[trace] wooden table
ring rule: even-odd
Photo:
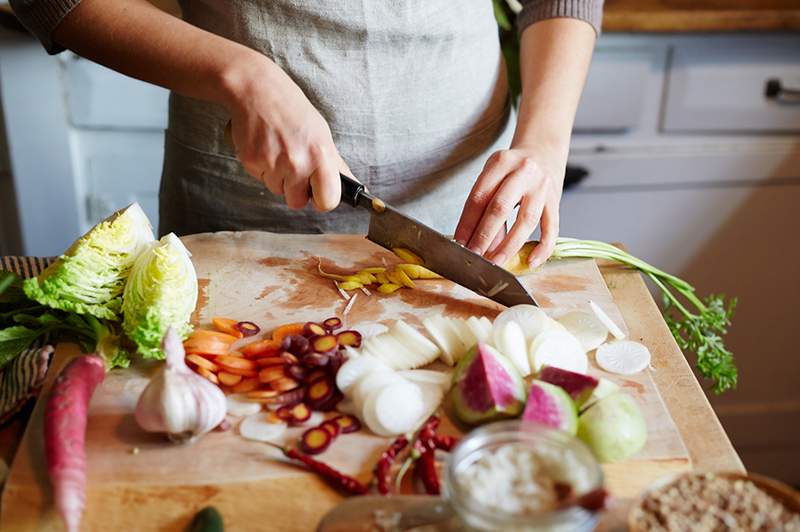
[[[743,466],[686,361],[671,336],[661,317],[660,312],[639,275],[616,266],[604,264],[602,271],[610,290],[623,314],[633,339],[644,338],[653,355],[654,379],[681,434],[696,470],[715,470],[743,471]],[[0,432],[0,454],[9,464],[21,437],[25,420],[18,419]],[[618,501],[604,520],[604,530],[614,530],[624,522],[624,517],[629,501]]]

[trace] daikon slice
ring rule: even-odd
[[[437,411],[443,400],[445,392],[441,387],[435,383],[427,382],[418,382],[413,384],[418,386],[420,390],[423,404],[423,409],[420,417],[415,422],[412,428],[417,427]]]
[[[599,305],[592,301],[588,301],[591,309],[599,320],[617,340],[621,340],[627,336],[608,315],[602,309]]]
[[[369,393],[376,389],[390,385],[403,380],[396,372],[377,372],[375,373],[365,373],[350,389],[350,397],[352,398],[357,415],[363,420],[363,412],[364,402]]]
[[[493,329],[493,321],[483,315],[479,320],[479,322],[483,329],[483,333],[486,339],[486,341],[490,341]]]
[[[587,373],[588,367],[588,358],[579,341],[568,331],[557,328],[551,328],[538,335],[531,345],[529,353],[529,361],[531,366],[535,371],[539,371],[543,365],[553,366],[579,373]]]
[[[651,355],[647,347],[640,343],[628,340],[619,340],[604,344],[597,348],[595,356],[598,365],[603,369],[609,372],[618,374],[629,375],[637,373],[645,369],[650,365]]]
[[[466,324],[469,328],[473,336],[476,338],[477,342],[484,343],[491,342],[491,334],[490,336],[491,329],[487,330],[483,322],[475,316],[471,316],[466,320]],[[491,327],[491,321],[487,320]]]
[[[392,436],[404,433],[413,429],[424,413],[425,405],[420,387],[403,379],[399,379],[394,384],[375,389],[368,395],[364,403],[364,420],[370,430],[379,436]]]
[[[535,306],[522,304],[507,308],[496,317],[494,321],[494,327],[501,326],[510,321],[514,321],[519,325],[523,332],[527,343],[531,341],[542,332],[547,329],[549,322],[549,318],[543,310]]]
[[[423,325],[428,333],[441,350],[441,360],[452,367],[456,361],[453,355],[461,349],[463,345],[453,330],[449,325],[446,320],[440,316],[433,316],[423,320]]]
[[[577,338],[587,352],[595,349],[601,345],[606,339],[608,335],[608,328],[599,320],[595,314],[584,311],[571,311],[559,318],[558,322],[562,324],[565,328]]]
[[[531,369],[528,357],[528,350],[524,334],[521,328],[516,321],[508,321],[494,326],[493,336],[494,346],[498,351],[509,359],[523,377],[531,374]]]
[[[434,343],[414,328],[399,319],[390,327],[390,332],[394,338],[405,345],[419,357],[415,367],[426,365],[434,361],[440,356],[441,352],[440,348]]]
[[[274,440],[282,436],[286,430],[287,426],[286,422],[274,423],[267,421],[267,414],[263,413],[251,415],[244,418],[239,426],[239,432],[241,436],[247,439],[263,442],[275,442]]]
[[[433,384],[442,388],[444,392],[448,391],[451,385],[451,377],[450,373],[438,371],[417,369],[399,372],[399,375],[408,380],[414,383],[422,385],[429,384]]]
[[[226,396],[226,410],[227,414],[238,417],[252,415],[261,411],[261,404],[257,402],[247,400],[245,394],[231,394]]]
[[[388,328],[384,325],[380,323],[366,323],[358,325],[357,330],[362,336],[362,340],[364,340],[377,335],[387,332]]]
[[[380,360],[370,355],[366,355],[355,358],[348,359],[339,369],[336,375],[336,385],[341,392],[347,394],[351,387],[365,374],[369,372],[380,371],[391,371],[390,367]]]
[[[411,369],[417,364],[417,355],[388,332],[368,339],[365,344],[368,351],[394,370]]]
[[[354,348],[350,346],[344,346],[344,354],[346,359],[349,360],[354,358],[358,358],[362,354],[359,350]]]
[[[477,337],[473,333],[466,320],[457,318],[449,318],[449,323],[458,336],[463,346],[461,356],[478,343]]]

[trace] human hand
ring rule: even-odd
[[[239,79],[231,84],[233,89],[226,105],[231,115],[232,136],[238,158],[247,172],[262,182],[275,195],[284,196],[286,204],[293,209],[303,209],[310,199],[317,210],[330,211],[339,204],[341,193],[339,172],[350,173],[335,147],[328,124],[298,86],[276,65],[261,55],[239,75]]]
[[[520,250],[541,221],[541,241],[527,259],[530,267],[536,267],[544,263],[552,253],[559,230],[559,208],[566,162],[566,149],[540,149],[520,147],[497,151],[490,157],[472,189],[463,211],[455,233],[455,240],[501,266]],[[520,208],[515,223],[505,235],[505,224],[517,204]]]

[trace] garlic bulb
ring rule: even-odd
[[[140,396],[136,408],[135,417],[140,427],[149,432],[165,432],[170,440],[177,442],[189,441],[212,430],[223,421],[226,411],[226,400],[223,392],[215,385],[191,370],[186,364],[184,359],[185,353],[179,336],[172,326],[167,331],[162,342],[162,348],[166,355],[166,363],[152,379]]]

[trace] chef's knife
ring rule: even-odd
[[[353,178],[340,174],[342,189],[341,200],[353,206],[367,209],[370,213],[368,239],[390,250],[397,247],[407,248],[423,259],[425,266],[446,278],[479,294],[507,306],[522,304],[538,304],[514,275],[431,228],[401,213],[366,191],[365,187]],[[230,120],[224,128],[224,140],[229,146],[234,147]]]
[[[407,248],[423,259],[425,266],[446,278],[492,300],[507,306],[522,304],[537,305],[536,301],[513,274],[422,223],[401,213],[368,192],[362,184],[340,173],[342,184],[342,202],[366,209],[371,213],[367,239],[388,249],[397,248]]]

